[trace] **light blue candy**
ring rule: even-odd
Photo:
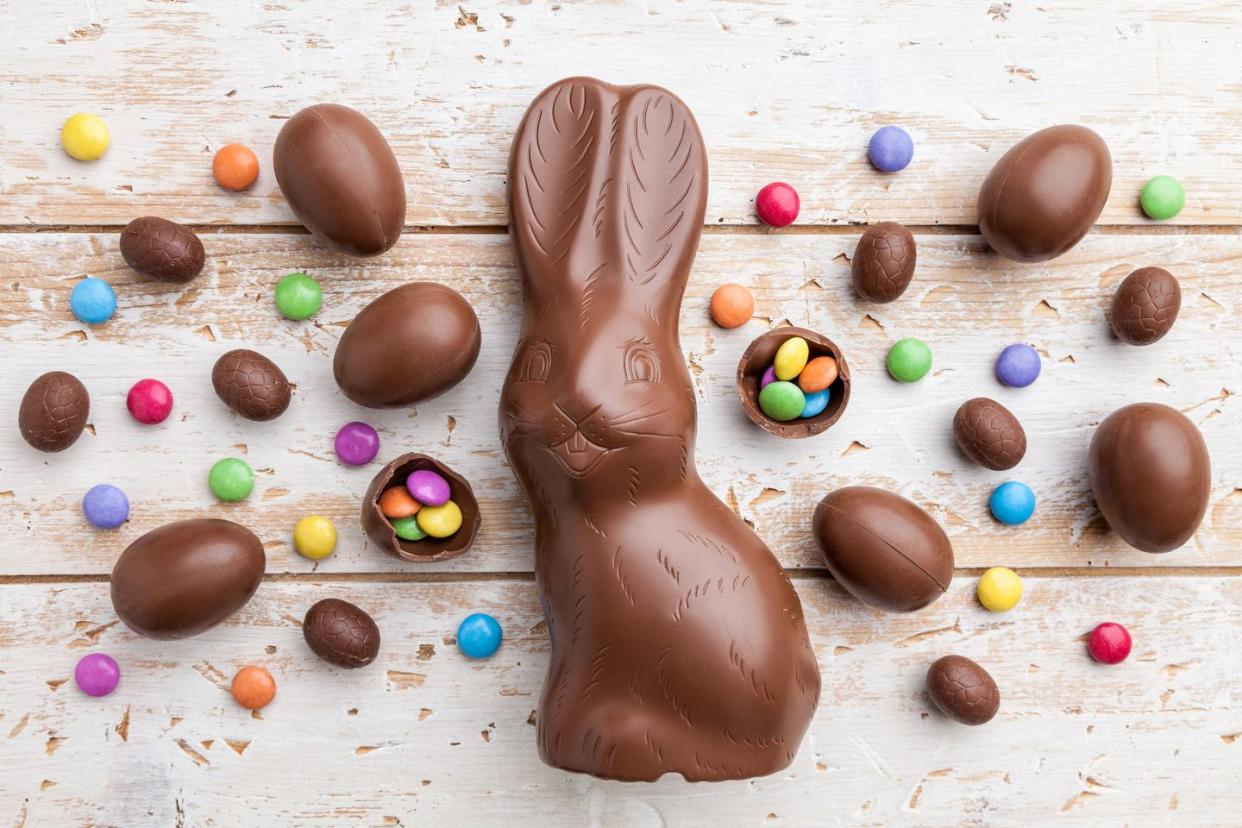
[[[1026,484],[1015,481],[1008,481],[998,486],[991,495],[989,505],[993,516],[1002,523],[1009,525],[1018,525],[1027,521],[1031,516],[1035,508],[1036,500],[1034,493]]]
[[[457,643],[461,651],[467,656],[477,659],[487,658],[494,654],[501,644],[502,632],[500,625],[495,618],[485,613],[475,613],[466,617],[459,626],[457,633]]]
[[[802,418],[808,418],[816,416],[825,410],[830,399],[830,392],[828,388],[823,390],[806,395],[806,399],[804,408],[800,416]]]
[[[72,291],[70,298],[70,308],[75,317],[80,321],[87,324],[97,324],[105,322],[113,316],[117,305],[116,296],[112,287],[104,280],[94,277],[87,277],[78,283]]]

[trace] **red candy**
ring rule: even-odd
[[[143,424],[157,424],[168,418],[173,406],[173,397],[169,388],[163,383],[154,379],[142,379],[133,385],[127,396],[127,407],[134,419]]]
[[[777,228],[789,225],[796,219],[799,212],[800,202],[797,192],[788,184],[781,182],[775,182],[767,185],[760,190],[755,200],[757,217],[766,225]]]
[[[1110,622],[1106,622],[1098,625],[1090,634],[1088,644],[1089,651],[1093,659],[1104,664],[1116,664],[1126,659],[1130,653],[1132,645],[1132,639],[1126,628],[1119,624]]]

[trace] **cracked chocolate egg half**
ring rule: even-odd
[[[465,553],[473,543],[481,522],[478,504],[470,484],[462,476],[439,461],[425,454],[406,453],[387,464],[373,479],[363,499],[361,513],[361,524],[370,541],[387,553],[406,561],[428,562],[452,559]],[[419,470],[432,471],[448,483],[449,500],[461,511],[461,526],[447,537],[426,536],[416,540],[400,537],[393,521],[386,517],[381,507],[381,496],[391,488],[404,487],[409,476]]]
[[[742,354],[737,371],[736,380],[739,397],[743,410],[751,421],[771,434],[784,438],[804,438],[822,433],[836,423],[844,413],[849,401],[851,381],[850,369],[841,349],[831,340],[819,333],[800,327],[779,327],[756,338]],[[807,365],[820,357],[829,357],[835,360],[837,375],[828,388],[828,401],[823,410],[813,416],[780,421],[768,416],[759,403],[765,371],[774,364],[777,352],[786,341],[800,336],[808,345]]]

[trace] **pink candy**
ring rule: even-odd
[[[134,419],[143,424],[157,424],[164,421],[169,415],[173,406],[173,397],[169,388],[164,383],[150,378],[140,380],[132,386],[127,395],[127,408]]]
[[[799,197],[795,189],[784,182],[774,182],[763,187],[756,196],[755,207],[757,216],[764,224],[776,228],[787,226],[797,218],[800,207]]]
[[[1111,622],[1106,622],[1098,625],[1090,634],[1088,642],[1088,649],[1093,659],[1104,664],[1116,664],[1126,659],[1132,649],[1132,638],[1124,626]]]

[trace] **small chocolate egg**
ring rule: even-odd
[[[945,592],[952,581],[954,564],[953,547],[940,525],[918,505],[900,496],[879,488],[852,486],[836,490],[821,500],[814,513],[813,530],[826,566],[841,585],[858,599],[877,608],[900,612],[917,610],[933,602]]]
[[[935,661],[928,670],[926,681],[929,698],[941,712],[960,723],[975,726],[985,724],[995,716],[999,708],[1000,700],[999,690],[995,682],[985,669],[971,659],[955,655],[947,655]]]
[[[84,385],[73,375],[59,370],[40,375],[29,387],[20,403],[18,420],[20,433],[29,445],[42,452],[58,452],[68,448],[79,438],[86,424],[90,410],[89,395]]]
[[[976,463],[993,470],[1007,470],[1017,465],[1023,459],[1027,446],[1026,435],[1021,424],[1009,410],[994,400],[980,397],[969,400],[961,405],[955,414],[953,427],[955,439],[964,454]]]
[[[1198,429],[1184,414],[1168,406],[1152,403],[1137,403],[1120,408],[1102,421],[1092,438],[1088,456],[1089,480],[1097,505],[1110,527],[1130,545],[1148,553],[1166,552],[1184,545],[1196,531],[1205,515],[1211,491],[1211,464],[1207,447]]]
[[[853,285],[857,293],[865,299],[879,303],[892,302],[903,294],[912,280],[916,265],[917,253],[914,237],[907,228],[895,222],[883,222],[867,229],[858,242],[851,263]]]
[[[1119,285],[1113,300],[1110,318],[1111,327],[1118,339],[1129,344],[1142,346],[1154,343],[1166,335],[1173,325],[1180,309],[1181,291],[1178,280],[1166,270],[1158,267],[1145,267],[1134,271]]]
[[[1012,261],[1041,262],[1060,256],[1079,242],[1091,228],[1104,208],[1111,188],[1112,161],[1108,148],[1100,136],[1088,128],[1074,125],[1061,125],[1038,131],[1014,145],[993,167],[980,189],[977,207],[980,232],[993,250]]]
[[[312,651],[322,659],[334,665],[346,668],[359,668],[372,663],[378,654],[380,643],[380,630],[370,615],[352,603],[337,598],[326,598],[315,603],[306,613],[302,627],[305,640]]]
[[[338,343],[333,364],[335,380],[347,397],[355,403],[374,408],[401,407],[429,399],[453,387],[469,373],[479,355],[481,335],[478,319],[471,305],[456,291],[433,282],[413,282],[388,291],[367,305],[348,326]]]
[[[205,250],[198,236],[188,228],[174,222],[154,216],[145,216],[133,220],[123,230],[120,237],[120,251],[127,264],[137,272],[164,282],[187,283],[201,272],[205,262]]]
[[[405,220],[406,200],[401,170],[389,144],[372,122],[354,109],[334,104],[320,104],[300,110],[282,126],[274,146],[273,167],[279,187],[296,216],[311,232],[344,252],[358,256],[375,256],[388,250],[399,240]]]
[[[262,542],[242,525],[221,519],[201,518],[168,523],[141,536],[126,548],[116,562],[111,577],[111,596],[115,611],[122,621],[136,633],[152,639],[179,639],[195,636],[213,627],[243,607],[255,593],[263,577],[266,560]]]
[[[224,354],[215,363],[212,374],[213,387],[221,400],[231,409],[243,417],[255,421],[268,421],[276,418],[287,409],[291,398],[291,387],[285,375],[277,365],[266,357],[254,351],[245,349],[235,349]]]

